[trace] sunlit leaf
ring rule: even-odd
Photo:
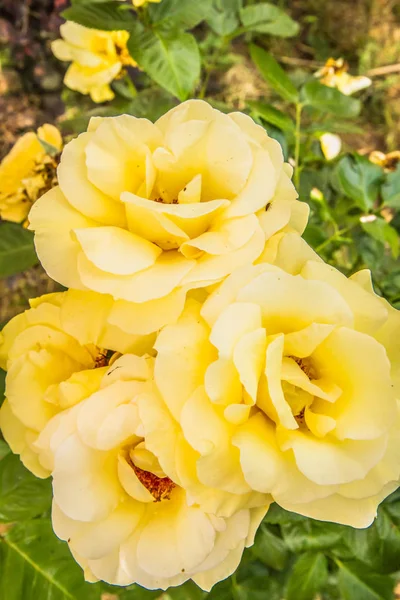
[[[298,91],[285,72],[272,55],[256,45],[251,45],[250,50],[251,58],[256,65],[264,79],[268,82],[281,97],[291,102],[297,102],[298,98]]]
[[[278,7],[270,3],[260,3],[248,6],[240,10],[240,18],[244,27],[249,31],[268,34],[281,37],[291,37],[297,35],[300,26],[286,13]]]

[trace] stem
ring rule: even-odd
[[[302,103],[296,103],[295,133],[295,154],[294,158],[295,162],[294,181],[294,184],[297,190],[299,190],[300,178],[300,169],[299,165],[300,153],[300,143],[301,127],[301,123]]]
[[[316,248],[316,252],[319,252],[327,246],[338,238],[347,233],[359,225],[359,221],[356,222],[349,226],[335,232],[333,236],[332,236],[326,240]]]
[[[206,95],[209,81],[212,71],[215,69],[217,61],[219,55],[223,49],[227,44],[229,42],[229,38],[223,37],[220,44],[216,46],[210,58],[208,65],[205,66],[205,71],[206,71],[204,80],[202,85],[198,94],[198,99],[203,99]]]

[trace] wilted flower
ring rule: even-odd
[[[49,124],[45,124],[37,130],[37,133],[31,132],[24,134],[16,143],[0,164],[0,217],[5,220],[17,222],[22,222],[26,218],[33,203],[43,194],[57,184],[56,170],[59,160],[58,155],[62,148],[62,138],[57,128]]]
[[[32,308],[15,317],[5,326],[0,334],[0,367],[7,370],[5,400],[0,410],[0,426],[4,436],[13,451],[19,455],[26,467],[39,477],[46,477],[51,473],[39,460],[34,445],[39,434],[51,418],[60,411],[76,404],[97,387],[105,371],[111,356],[116,352],[143,352],[151,347],[153,338],[132,336],[106,323],[112,302],[111,298],[88,293],[70,291],[46,295],[31,301]]]
[[[378,151],[374,151],[370,153],[369,158],[370,161],[380,166],[387,172],[395,171],[400,162],[400,152],[399,150],[393,151],[386,154],[382,152]]]
[[[130,34],[126,31],[102,31],[94,29],[90,29],[76,23],[68,21],[59,27],[63,39],[56,40],[52,44],[52,51],[59,60],[72,62],[67,71],[64,80],[66,86],[83,94],[89,94],[94,102],[98,103],[110,100],[115,96],[109,84],[116,78],[122,76],[124,66],[136,66],[135,62],[130,55],[126,45]]]
[[[338,156],[340,152],[342,143],[341,139],[338,135],[330,133],[324,133],[319,137],[322,152],[324,156],[327,160],[331,160]]]
[[[308,217],[308,205],[296,200],[297,194],[290,180],[291,168],[284,164],[281,147],[247,116],[239,113],[223,114],[202,101],[193,100],[181,104],[154,123],[126,115],[113,118],[93,118],[88,131],[69,143],[64,150],[58,172],[60,186],[41,198],[30,215],[31,228],[35,230],[35,244],[40,260],[50,276],[64,285],[77,289],[88,289],[107,294],[120,301],[113,318],[115,324],[136,320],[129,330],[136,333],[154,332],[153,318],[181,309],[187,289],[206,286],[220,281],[239,266],[253,262],[262,252],[266,238],[285,227],[303,231]]]
[[[140,7],[148,3],[159,3],[162,1],[160,0],[132,0],[133,5],[136,7]]]
[[[337,59],[329,58],[323,68],[319,70],[315,73],[315,77],[319,78],[321,82],[325,85],[339,89],[343,94],[348,95],[354,94],[354,93],[370,86],[372,82],[371,79],[365,76],[351,76],[348,72],[349,66],[347,62],[342,58]]]
[[[400,472],[400,449],[398,405],[400,394],[400,353],[398,345],[400,330],[400,313],[373,293],[368,272],[362,271],[349,279],[319,259],[297,234],[278,234],[268,243],[259,264],[238,269],[214,291],[204,304],[188,303],[177,324],[164,328],[156,341],[155,382],[169,408],[181,425],[185,438],[198,453],[197,474],[203,484],[228,491],[252,489],[261,493],[271,493],[275,501],[288,510],[315,518],[362,527],[369,525],[375,516],[379,502],[397,488]]]

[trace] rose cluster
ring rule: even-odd
[[[206,590],[233,573],[272,501],[301,515],[362,528],[373,522],[380,501],[397,488],[400,474],[399,404],[400,394],[400,313],[373,292],[369,272],[362,271],[348,278],[322,261],[301,237],[308,218],[308,205],[299,201],[279,144],[243,113],[222,114],[201,100],[178,105],[155,123],[129,116],[91,119],[88,131],[66,145],[58,169],[58,185],[37,201],[28,215],[39,258],[49,275],[69,289],[32,300],[30,309],[8,322],[0,340],[0,363],[7,370],[6,399],[0,411],[0,423],[5,440],[37,477],[53,476],[53,526],[57,536],[66,541],[89,581],[103,580],[120,586],[136,583],[151,589],[172,587],[191,579]]]

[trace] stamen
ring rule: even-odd
[[[139,480],[154,498],[155,503],[164,500],[169,500],[171,492],[177,486],[172,480],[167,477],[161,478],[148,471],[142,470],[130,461],[129,462]]]

